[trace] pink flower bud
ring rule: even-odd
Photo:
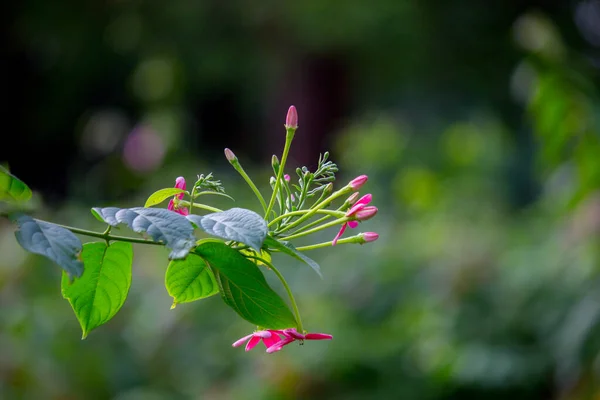
[[[355,191],[359,189],[367,182],[368,178],[368,176],[366,175],[361,175],[357,177],[350,182],[349,185]]]
[[[293,105],[289,107],[288,112],[286,118],[285,127],[288,129],[297,129],[298,127],[298,116],[296,108]]]
[[[186,183],[185,178],[180,176],[181,177],[176,178],[176,182],[175,187],[176,188],[184,190],[186,189]],[[183,194],[182,193],[180,198],[183,198]]]
[[[185,207],[181,207],[177,206],[175,200],[180,200],[184,198],[184,193],[180,193],[176,195],[171,199],[168,205],[168,210],[174,211],[180,214],[185,215],[189,215],[189,210]],[[176,178],[176,182],[175,187],[182,190],[186,190],[186,183],[185,178],[180,176],[181,177]]]
[[[231,163],[237,160],[237,158],[233,152],[228,148],[225,148],[224,152],[227,159],[230,163]]]
[[[346,201],[347,204],[350,205],[351,205],[355,204],[360,194],[358,193],[360,192],[356,192],[351,195],[351,197],[350,195]]]
[[[284,178],[286,182],[290,182],[291,179],[289,175],[288,174],[284,174]]]
[[[366,232],[362,234],[363,239],[365,243],[376,241],[379,237],[379,236],[380,235],[375,232]]]
[[[377,207],[373,206],[365,206],[365,207],[357,211],[354,215],[357,220],[364,221],[369,219],[376,215],[378,211]]]

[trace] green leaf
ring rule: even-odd
[[[169,263],[165,278],[165,285],[170,296],[175,299],[171,308],[175,308],[176,304],[190,302],[211,296],[219,292],[217,283],[208,263],[199,256],[192,253],[188,255],[186,259],[182,260],[174,260]]]
[[[31,199],[32,193],[29,187],[23,182],[8,172],[10,171],[0,165],[0,201],[25,202]]]
[[[15,235],[19,244],[27,251],[44,256],[55,262],[71,276],[79,277],[83,272],[84,265],[78,258],[82,250],[82,245],[80,240],[70,231],[60,226],[50,223],[44,221],[36,220],[24,214],[19,214],[10,218],[19,225]]]
[[[103,242],[86,243],[83,247],[82,259],[85,265],[85,271],[80,278],[71,283],[67,275],[63,274],[61,289],[63,297],[69,301],[81,326],[83,333],[82,339],[86,338],[90,331],[107,322],[118,312],[126,300],[131,283],[133,252],[131,243],[123,242],[114,242],[108,246]]]
[[[122,209],[114,207],[109,207],[105,208],[93,208],[92,212],[97,219],[112,226],[116,226],[120,223],[125,223],[133,230],[138,233],[146,232],[151,236],[153,240],[165,243],[166,246],[172,250],[169,256],[170,259],[182,259],[186,257],[191,249],[195,246],[196,239],[193,232],[193,227],[189,221],[183,216],[175,212],[164,209],[156,209],[139,207],[127,209]]]
[[[151,195],[149,197],[146,202],[144,206],[146,208],[159,204],[165,200],[178,194],[182,193],[186,193],[186,191],[178,188],[165,188],[155,192]]]
[[[265,244],[269,247],[275,249],[296,259],[308,265],[322,278],[321,270],[319,264],[296,249],[290,242],[277,240],[269,236],[265,240]]]
[[[232,308],[244,319],[263,328],[272,329],[282,329],[298,326],[294,316],[286,304],[277,293],[270,288],[263,275],[255,263],[247,259],[240,253],[222,242],[212,241],[204,241],[193,251],[208,262],[216,277],[224,302]]]
[[[224,239],[239,242],[246,244],[253,248],[259,253],[268,230],[265,220],[259,215],[251,210],[239,208],[233,208],[226,211],[208,214],[203,216],[193,215],[188,215],[187,218],[197,226],[209,234]]]

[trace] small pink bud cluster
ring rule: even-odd
[[[333,240],[331,245],[335,246],[347,227],[354,228],[358,227],[358,221],[364,221],[369,219],[376,215],[378,211],[378,208],[374,206],[368,206],[372,199],[372,194],[366,194],[359,199],[345,214],[346,217],[353,217],[353,220],[348,221],[343,224],[340,230]],[[372,240],[367,240],[363,237],[367,241],[374,241],[379,237],[376,233],[371,232],[369,238]],[[362,185],[367,179],[366,175],[363,175],[364,179]],[[353,202],[352,196],[350,198]],[[377,235],[377,237],[373,236]]]

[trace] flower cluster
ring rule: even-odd
[[[345,231],[347,227],[354,228],[358,227],[358,221],[363,221],[372,218],[378,211],[377,207],[371,206],[366,206],[371,202],[372,198],[372,194],[366,194],[359,199],[346,213],[345,216],[348,218],[354,218],[344,223],[338,233],[334,238],[332,242],[332,246],[336,245],[338,241]]]
[[[359,175],[337,191],[333,191],[333,184],[338,167],[333,162],[328,161],[329,153],[325,153],[319,157],[317,169],[312,173],[307,167],[296,168],[298,179],[297,184],[284,170],[290,145],[298,125],[298,116],[296,108],[291,105],[286,118],[286,143],[281,160],[273,154],[272,163],[274,175],[270,177],[270,185],[273,191],[268,203],[240,164],[239,160],[230,149],[225,149],[225,157],[238,173],[243,177],[255,194],[262,206],[269,237],[281,243],[287,243],[296,238],[303,237],[330,227],[340,227],[332,241],[299,247],[295,247],[293,251],[305,251],[330,246],[354,243],[363,244],[377,240],[380,236],[374,232],[360,233],[354,236],[341,239],[347,228],[358,228],[359,222],[368,220],[378,213],[377,207],[370,205],[373,197],[370,193],[360,197],[359,191],[368,181],[367,175]],[[246,351],[252,350],[261,340],[268,353],[278,352],[285,346],[296,341],[302,343],[306,340],[331,340],[333,335],[322,333],[304,333],[296,303],[287,284],[281,275],[269,261],[261,257],[263,253],[249,253],[246,246],[242,243],[229,242],[229,245],[254,261],[259,266],[263,266],[276,273],[287,290],[294,310],[298,326],[285,329],[261,329],[234,342],[232,347],[238,347],[246,343]],[[203,208],[211,211],[212,207],[192,202],[200,193],[194,192],[199,186],[200,179],[194,186],[190,202],[183,201],[184,193],[177,193],[169,203],[168,209],[183,215],[190,214],[187,206]],[[215,187],[203,185],[205,189],[214,194],[224,195],[224,191],[220,184]],[[185,191],[186,185],[184,177],[178,177],[174,187]],[[342,198],[347,198],[339,208],[330,208],[333,202]],[[268,245],[261,250],[269,253],[270,249]]]

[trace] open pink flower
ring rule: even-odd
[[[281,350],[285,346],[295,341],[300,341],[301,343],[305,340],[330,340],[334,337],[332,335],[321,333],[314,333],[300,334],[295,328],[291,328],[281,331],[284,337],[284,338],[278,342],[268,347],[266,351],[268,353],[273,353]]]
[[[189,211],[187,207],[180,207],[175,204],[175,199],[171,199],[168,205],[168,210],[174,211],[184,216],[189,214]],[[186,189],[186,182],[184,177],[178,177],[176,180],[175,188],[178,188],[184,190]],[[185,193],[181,193],[173,196],[179,200],[183,199]]]
[[[272,330],[263,330],[261,331],[257,331],[238,340],[231,345],[234,347],[238,347],[247,341],[245,351],[249,351],[253,348],[262,340],[266,347],[268,348],[276,344],[281,341],[280,333],[283,335],[282,331]]]
[[[348,217],[354,216],[357,220],[354,220],[348,221],[343,224],[340,230],[333,240],[332,242],[332,246],[335,246],[340,237],[342,236],[348,226],[351,228],[356,228],[358,225],[358,220],[364,220],[368,219],[372,217],[377,213],[378,209],[372,206],[366,206],[371,202],[372,198],[372,194],[366,194],[359,199],[346,213],[345,216]]]
[[[261,340],[267,348],[267,353],[271,353],[279,351],[286,345],[295,341],[314,340],[330,340],[334,337],[328,334],[320,333],[313,333],[301,334],[294,328],[288,328],[290,329],[278,330],[267,330],[257,331],[251,334],[241,338],[232,344],[233,347],[239,347],[246,341],[246,346],[245,350],[249,351],[257,345]]]

